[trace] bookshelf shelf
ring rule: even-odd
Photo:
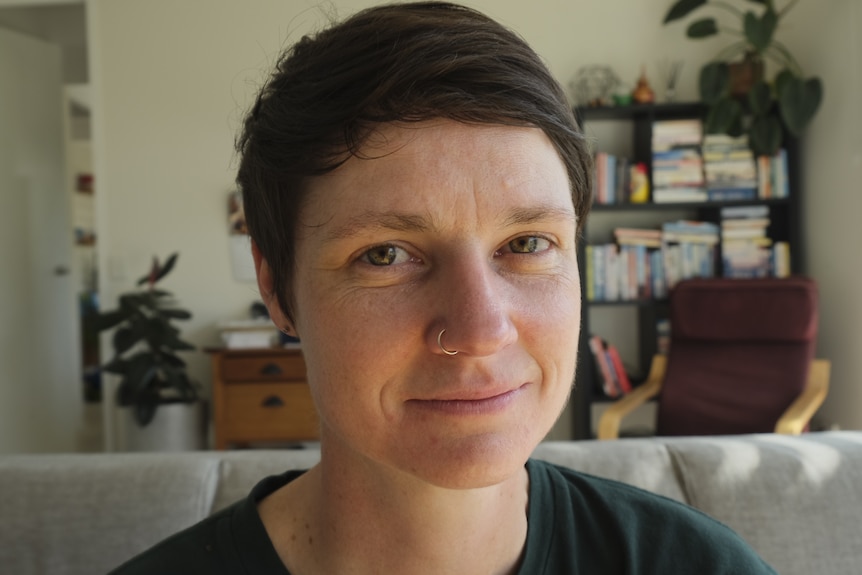
[[[773,198],[768,199],[737,201],[730,202],[724,201],[684,202],[662,203],[650,203],[594,204],[591,208],[591,213],[602,212],[631,212],[644,211],[655,212],[677,210],[692,210],[719,209],[730,205],[737,206],[759,205],[778,206],[789,205],[791,198]]]
[[[659,349],[656,323],[668,318],[668,298],[652,299],[643,297],[608,301],[587,299],[587,283],[586,246],[612,243],[614,228],[656,228],[669,221],[694,220],[721,224],[723,208],[765,206],[769,207],[769,221],[766,234],[770,241],[788,244],[790,253],[789,267],[792,274],[803,273],[800,188],[801,174],[799,142],[787,139],[784,143],[787,155],[787,197],[725,201],[697,201],[654,203],[594,203],[584,233],[584,240],[579,247],[582,290],[582,334],[579,345],[580,358],[573,397],[574,438],[585,439],[593,436],[592,405],[614,401],[604,393],[589,345],[590,336],[597,335],[611,343],[620,342],[619,351],[633,385],[637,386],[644,379],[652,357]],[[647,163],[647,178],[653,191],[653,124],[660,121],[704,119],[706,107],[697,102],[576,109],[576,117],[590,139],[596,142],[596,151],[629,156],[632,163]],[[714,275],[723,275],[722,246],[719,242],[714,258]]]

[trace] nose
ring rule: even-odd
[[[441,303],[439,316],[430,328],[427,339],[435,352],[441,355],[451,355],[453,351],[462,356],[489,356],[515,342],[518,338],[517,329],[513,321],[511,300],[506,280],[488,263],[474,260],[455,263],[440,273],[437,298]]]

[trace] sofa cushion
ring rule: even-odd
[[[221,463],[219,484],[213,505],[213,513],[247,496],[251,490],[262,478],[295,469],[308,469],[320,460],[320,451],[316,448],[297,450],[279,450],[227,451],[220,453]]]
[[[547,461],[586,473],[627,483],[685,503],[685,495],[672,467],[669,453],[662,443],[648,438],[633,438],[614,442],[574,442],[566,441],[544,442],[534,450],[533,457]]]
[[[862,562],[862,533],[859,508],[862,496],[862,433],[810,433],[799,437],[764,435],[718,438],[690,438],[665,440],[675,464],[679,468],[686,497],[689,503],[728,525],[742,535],[781,575],[809,575],[813,573],[858,573]]]
[[[8,456],[0,459],[0,493],[15,495],[0,497],[0,541],[15,543],[0,545],[0,563],[3,572],[18,575],[104,573],[171,534],[200,520],[210,513],[218,479],[218,459],[214,457],[187,457],[182,454],[116,454],[109,456],[55,455],[51,456]]]

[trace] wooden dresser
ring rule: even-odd
[[[215,449],[225,449],[231,446],[244,446],[259,442],[286,442],[316,440],[319,435],[318,420],[307,383],[305,364],[300,350],[267,349],[231,350],[225,349],[209,350],[213,363],[213,387],[212,392],[214,416]]]

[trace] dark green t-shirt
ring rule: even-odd
[[[588,475],[536,460],[527,462],[530,483],[527,542],[520,575],[596,574],[661,575],[776,574],[734,531],[702,513],[678,502],[617,482]],[[262,480],[247,498],[171,537],[113,571],[110,575],[290,575],[278,557],[257,512],[257,502],[299,476],[301,472],[291,471]]]

